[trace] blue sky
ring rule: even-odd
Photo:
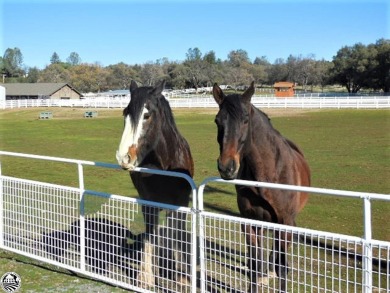
[[[97,62],[104,66],[121,62],[129,64],[141,64],[165,57],[172,61],[183,61],[189,48],[198,47],[203,54],[213,50],[218,58],[225,60],[230,51],[241,49],[246,51],[252,61],[257,57],[265,56],[272,63],[278,58],[286,59],[290,54],[306,56],[313,53],[317,60],[324,59],[331,60],[341,47],[358,43],[370,44],[381,38],[390,38],[390,0],[327,0],[302,0],[298,1],[278,0],[192,0],[188,1],[172,0],[127,0],[0,0],[0,33],[0,55],[7,49],[18,47],[23,54],[25,66],[43,68],[50,63],[51,56],[56,51],[62,61],[66,61],[71,52],[78,52],[83,62],[92,63]]]

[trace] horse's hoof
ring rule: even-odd
[[[258,284],[266,286],[268,286],[269,282],[269,276],[264,275],[264,276],[258,278]]]
[[[271,278],[277,278],[277,274],[276,271],[269,271],[268,273],[268,277]]]
[[[269,280],[272,279],[277,278],[277,275],[275,271],[269,271],[267,275],[264,274],[263,276],[258,278],[258,284],[259,284],[267,286],[269,285]]]
[[[180,292],[190,292],[191,290],[191,284],[190,279],[186,276],[181,274],[177,276],[176,280],[178,284],[179,287],[180,285]]]
[[[153,274],[143,273],[139,273],[137,280],[137,286],[144,289],[149,290],[153,288],[155,284],[155,280]]]

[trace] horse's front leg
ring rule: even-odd
[[[143,250],[139,274],[137,279],[138,281],[138,286],[145,289],[149,289],[153,287],[155,283],[154,264],[154,258],[155,236],[155,230],[158,224],[158,216],[159,210],[155,207],[146,206],[142,206],[142,210],[144,218],[146,228],[146,232],[143,241]]]
[[[166,261],[172,262],[174,269],[174,277],[177,282],[182,288],[181,292],[185,292],[190,283],[191,261],[191,253],[190,235],[186,229],[187,214],[183,212],[177,211],[171,211],[167,213],[168,232],[168,240],[166,244],[166,251],[169,252],[168,255],[171,255],[172,259]]]
[[[279,231],[275,231],[275,235],[274,239],[275,239],[274,245],[275,257],[275,269],[276,273],[279,278],[279,292],[286,292],[286,287],[288,272],[288,266],[287,253],[289,245],[291,241],[292,237],[291,233]]]
[[[262,230],[250,225],[246,225],[242,224],[241,228],[246,238],[247,248],[248,257],[247,264],[249,271],[249,275],[250,283],[249,287],[248,292],[255,293],[259,291],[258,288],[259,285],[266,285],[268,284],[266,276],[267,260],[266,262],[267,257],[264,256],[264,250],[262,246],[261,240]]]

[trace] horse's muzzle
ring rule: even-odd
[[[229,160],[223,164],[220,158],[217,161],[218,170],[222,179],[229,180],[235,179],[237,178],[238,170],[238,166],[235,160]]]
[[[136,150],[135,146],[130,146],[128,152],[124,154],[120,154],[119,151],[117,151],[116,156],[118,163],[121,167],[122,169],[127,170],[132,170],[136,167],[135,165],[137,156],[136,155]]]

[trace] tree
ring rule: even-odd
[[[197,48],[189,48],[186,54],[186,61],[196,61],[201,60],[202,56],[202,54],[199,48],[195,47]]]
[[[156,82],[162,79],[164,74],[161,67],[158,63],[148,62],[142,66],[140,73],[140,76],[142,84],[147,86],[151,86],[156,84]]]
[[[8,77],[19,77],[24,75],[24,72],[22,68],[23,62],[23,56],[19,48],[15,47],[16,48],[7,48],[5,52],[2,61],[2,69],[4,73]]]
[[[268,76],[268,83],[272,85],[276,82],[283,81],[287,81],[288,79],[288,71],[287,66],[283,58],[279,58],[277,59],[276,59],[272,66],[267,70]]]
[[[380,39],[373,45],[372,45],[375,49],[377,54],[375,58],[376,62],[376,66],[372,73],[372,87],[375,89],[381,89],[385,92],[390,92],[390,40],[386,39]]]
[[[204,83],[206,82],[206,78],[205,71],[207,67],[206,62],[202,58],[202,54],[198,47],[194,49],[190,48],[185,56],[187,57],[183,64],[184,66],[184,74],[186,78],[186,81],[190,84],[196,89]]]
[[[108,73],[107,81],[110,88],[115,89],[128,89],[131,81],[132,79],[136,80],[139,78],[136,71],[129,65],[126,64],[122,62],[119,63],[114,65],[109,65],[107,68]]]
[[[207,64],[211,65],[214,65],[218,63],[221,63],[217,60],[216,55],[214,51],[210,51],[206,53],[203,57],[203,62],[204,60]]]
[[[56,64],[61,63],[61,61],[58,54],[55,52],[54,52],[51,57],[50,59],[50,63],[52,64]]]
[[[253,76],[256,83],[256,84],[260,85],[265,84],[268,82],[268,72],[271,65],[265,56],[261,56],[263,57],[256,57],[250,71]]]
[[[345,86],[349,93],[356,93],[364,86],[370,87],[370,80],[372,76],[372,72],[375,67],[374,59],[375,51],[360,43],[358,43],[353,46],[346,46],[340,49],[337,54],[333,59],[334,66],[333,71],[333,81]]]
[[[323,59],[321,60],[316,62],[315,64],[313,80],[313,84],[315,85],[319,85],[323,92],[324,87],[329,84],[330,84],[331,80],[331,78],[330,74],[333,69],[333,63],[329,61]]]
[[[99,64],[95,63],[96,64],[81,64],[76,66],[72,66],[69,68],[70,80],[71,84],[81,92],[99,92],[108,89],[107,82],[109,71],[104,68]]]
[[[26,78],[26,82],[30,83],[34,83],[38,82],[40,74],[40,70],[36,67],[33,67],[28,69],[28,73]]]
[[[227,60],[230,66],[235,67],[241,67],[251,63],[247,53],[245,50],[239,49],[240,50],[235,50],[231,51],[228,55],[228,60]]]
[[[38,82],[44,82],[57,83],[62,82],[69,83],[70,79],[70,75],[67,69],[61,64],[51,64],[45,68],[41,73],[39,77]]]
[[[78,65],[81,63],[81,59],[78,53],[74,52],[72,52],[67,59],[67,63],[68,63],[73,66]]]
[[[186,84],[187,70],[186,65],[185,67],[183,63],[179,63],[174,65],[170,73],[170,74],[174,87],[179,88],[184,88]]]
[[[156,64],[159,64],[161,68],[162,74],[161,78],[163,78],[166,82],[166,88],[171,88],[173,87],[172,76],[172,71],[173,71],[176,64],[172,62],[169,61],[168,58],[165,57],[157,60],[156,59]]]
[[[236,87],[240,85],[248,85],[254,78],[251,71],[252,67],[248,54],[245,50],[240,49],[238,50],[233,50],[228,54],[228,58],[225,64],[225,76],[227,83]]]
[[[258,65],[267,66],[271,65],[266,56],[262,56],[260,57],[256,57],[253,63],[253,64]]]
[[[203,60],[205,68],[204,68],[203,72],[206,82],[206,86],[211,87],[215,82],[219,83],[222,82],[221,64],[222,64],[221,60],[216,58],[215,52],[213,51],[209,51],[203,56]]]
[[[297,70],[297,78],[301,85],[303,86],[303,89],[306,93],[306,88],[308,84],[313,84],[314,80],[315,69],[315,65],[314,54],[313,56],[312,54],[307,57],[298,57]]]
[[[231,85],[237,89],[237,86],[242,85],[248,85],[252,80],[253,82],[253,77],[245,68],[241,67],[236,67],[226,66],[224,70],[224,78],[226,82],[230,85]]]
[[[286,61],[287,77],[287,81],[296,82],[298,81],[298,73],[299,61],[298,57],[291,55],[290,54]]]

